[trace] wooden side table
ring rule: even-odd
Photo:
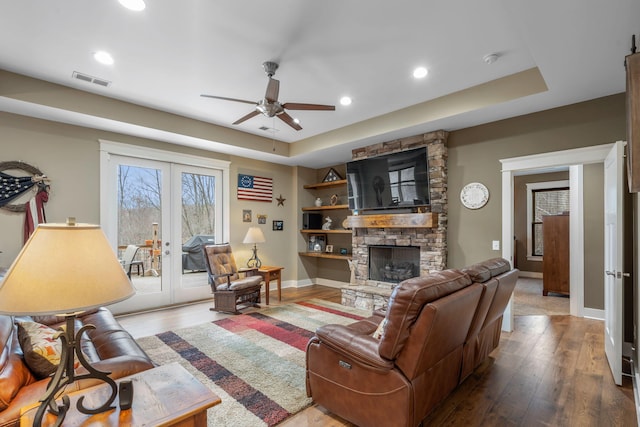
[[[118,383],[125,379],[131,380],[133,385],[133,401],[131,409],[120,410],[117,397],[113,404],[116,408],[99,414],[88,415],[77,412],[76,403],[81,396],[85,396],[84,406],[88,408],[100,407],[110,396],[110,388],[104,384],[69,393],[71,405],[62,425],[67,426],[154,426],[207,427],[207,409],[220,403],[222,399],[200,382],[178,363],[173,363],[138,373],[116,381]],[[22,409],[20,427],[31,427],[38,405],[34,405]],[[56,420],[54,414],[46,413],[41,426],[53,426]]]
[[[270,283],[273,280],[277,279],[277,283],[278,301],[281,301],[281,272],[285,267],[271,266],[261,266],[258,270],[258,272],[262,277],[265,282],[265,293],[266,305],[269,305]]]

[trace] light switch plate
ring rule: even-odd
[[[500,250],[500,241],[498,240],[493,240],[492,243],[492,249],[495,250]]]

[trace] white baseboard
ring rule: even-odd
[[[314,283],[312,279],[307,279],[303,280],[292,280],[282,281],[281,285],[282,289],[289,288],[300,288],[314,285]],[[272,290],[275,289],[275,281],[272,281],[270,287]]]
[[[604,321],[605,317],[605,311],[600,309],[596,309],[590,308],[585,307],[583,311],[583,317],[597,320],[601,320]]]
[[[336,281],[320,278],[311,278],[313,279],[296,280],[282,281],[282,289],[287,288],[301,288],[311,286],[316,284],[340,289],[349,285],[345,282]],[[271,283],[271,289],[274,289],[274,282]]]
[[[520,271],[519,273],[519,277],[534,278],[541,279],[543,278],[543,274],[540,272],[536,272]]]

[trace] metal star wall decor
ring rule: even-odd
[[[277,206],[284,206],[284,202],[286,199],[282,197],[281,193],[277,199],[276,197],[277,203],[278,201]]]

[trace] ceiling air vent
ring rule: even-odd
[[[109,87],[111,83],[111,82],[106,80],[75,71],[74,71],[72,76],[76,79],[87,82],[96,84],[105,87]]]
[[[278,129],[265,126],[261,126],[260,125],[259,130],[271,132],[276,132],[280,130]]]

